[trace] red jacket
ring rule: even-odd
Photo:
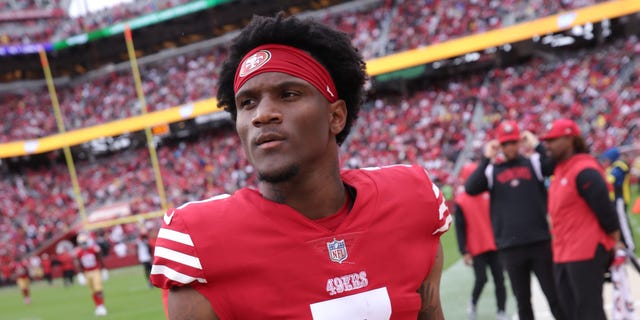
[[[588,260],[594,258],[597,245],[601,244],[608,250],[612,249],[615,243],[614,239],[607,235],[598,222],[596,215],[579,194],[576,183],[577,176],[583,169],[594,169],[601,173],[604,180],[604,172],[595,158],[586,154],[578,154],[565,161],[558,164],[555,169],[554,174],[549,190],[549,210],[552,226],[552,243],[554,262],[561,263]]]
[[[471,196],[465,192],[461,192],[456,195],[455,203],[460,207],[465,221],[466,239],[466,251],[474,256],[490,251],[494,251],[497,249],[491,224],[489,210],[489,196],[488,192],[484,192],[476,196]]]

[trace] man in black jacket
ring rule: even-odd
[[[553,266],[549,226],[547,220],[547,197],[544,178],[553,171],[553,165],[546,155],[545,149],[532,132],[526,131],[521,134],[515,121],[503,121],[497,129],[497,140],[491,140],[484,146],[483,155],[478,167],[471,175],[465,184],[466,192],[472,196],[486,191],[490,193],[490,216],[500,259],[509,277],[514,295],[517,300],[519,319],[524,320],[534,319],[531,301],[531,272],[535,274],[546,297],[555,319],[566,319],[557,297],[553,275]],[[527,157],[520,153],[520,144],[521,140],[536,152]],[[504,159],[498,159],[499,150],[504,155]]]

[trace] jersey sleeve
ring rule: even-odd
[[[436,204],[437,210],[433,211],[434,217],[436,222],[432,231],[432,235],[436,235],[439,236],[448,231],[453,219],[448,208],[444,195],[436,184],[433,183],[429,177],[429,172],[425,169],[423,169],[426,176],[425,183],[429,184],[432,193],[436,200]]]
[[[153,263],[150,278],[153,285],[163,289],[169,289],[173,287],[187,286],[193,283],[206,283],[201,262],[187,225],[185,217],[189,212],[183,209],[169,209],[163,219],[163,224],[158,233],[155,245]]]

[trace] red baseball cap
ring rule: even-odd
[[[521,138],[520,131],[516,122],[511,120],[507,120],[502,122],[497,129],[497,138],[500,144],[512,141],[519,141]]]
[[[581,136],[581,131],[577,124],[573,121],[569,119],[559,119],[553,121],[547,133],[540,139],[545,140],[553,139],[565,136]]]

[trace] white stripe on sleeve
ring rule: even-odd
[[[442,198],[442,200],[439,206],[439,220],[441,220],[442,219],[444,214],[448,209],[448,208],[445,202],[444,198]]]
[[[432,188],[436,199],[437,198],[438,198],[440,194],[440,190],[439,189],[435,184],[432,184]]]
[[[433,232],[432,235],[436,235],[438,233],[443,233],[448,230],[452,221],[452,219],[451,215],[447,215],[445,222],[442,226]]]
[[[157,237],[169,240],[187,245],[193,247],[194,245],[191,238],[189,234],[180,232],[174,230],[163,228],[161,228],[158,233]]]
[[[202,267],[199,258],[159,246],[155,248],[155,256],[163,258],[185,265],[198,269],[202,270]]]
[[[201,278],[197,278],[181,273],[169,267],[162,265],[153,265],[151,271],[151,275],[160,274],[167,278],[180,283],[187,284],[192,282],[197,281],[201,283],[207,283],[206,279]]]

